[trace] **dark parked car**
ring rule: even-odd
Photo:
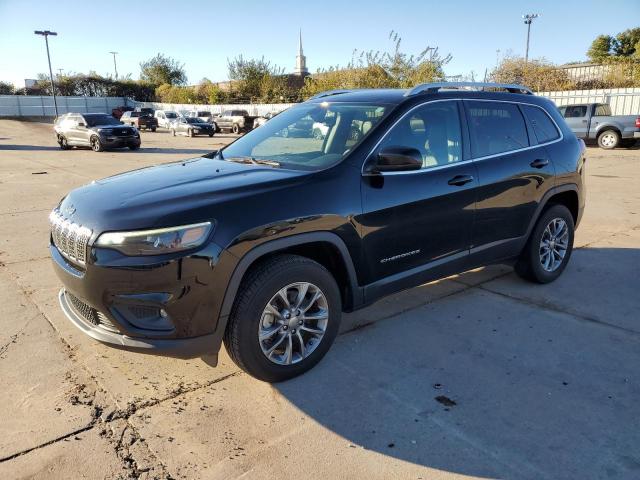
[[[207,135],[211,138],[214,134],[215,130],[215,126],[196,117],[189,117],[187,118],[181,117],[171,122],[170,129],[173,136],[177,134],[184,134],[190,137],[193,137],[197,135]]]
[[[541,284],[555,280],[565,269],[572,253],[574,231],[584,211],[585,146],[571,132],[553,103],[518,85],[448,83],[420,85],[411,90],[330,91],[293,107],[219,151],[197,158],[125,173],[71,191],[51,213],[51,257],[63,287],[58,298],[69,320],[94,339],[125,349],[183,357],[217,353],[223,341],[233,360],[252,376],[268,381],[280,381],[305,372],[325,355],[338,332],[342,312],[356,310],[394,292],[480,266],[495,263],[513,263],[519,276]],[[291,126],[310,123],[307,136],[283,137],[278,133]],[[317,122],[330,126],[325,136],[314,137],[312,127]],[[489,87],[506,91],[469,91]]]
[[[134,127],[126,126],[112,116],[104,113],[68,113],[58,117],[54,124],[54,130],[56,134],[56,140],[62,149],[68,149],[74,146],[83,146],[90,147],[97,152],[107,149],[128,147],[133,150],[139,149],[141,142],[139,133]]]
[[[152,130],[150,131],[155,132],[158,126],[158,120],[152,114],[147,112],[133,111],[128,111],[123,113],[120,119],[122,123],[137,127],[139,129]]]

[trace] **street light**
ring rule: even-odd
[[[107,53],[109,53],[113,55],[114,66],[115,74],[115,78],[117,81],[118,76],[116,58],[116,56],[118,53],[119,52],[111,51]]]
[[[528,63],[529,48],[530,30],[533,19],[538,18],[541,14],[534,13],[532,14],[526,14],[521,17],[524,19],[524,22],[527,26],[527,37],[526,44],[525,63]]]
[[[48,42],[48,37],[49,35],[53,36],[57,36],[57,33],[52,31],[45,30],[43,31],[34,31],[34,34],[44,36],[45,40],[47,53],[49,70],[50,74],[50,79],[55,112],[56,119],[58,116],[58,112],[56,98],[55,93],[55,89],[52,71]]]

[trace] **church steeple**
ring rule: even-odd
[[[308,74],[308,70],[306,66],[306,58],[303,53],[302,41],[301,30],[299,30],[299,38],[298,53],[296,57],[296,67],[293,73],[297,75],[303,76]]]

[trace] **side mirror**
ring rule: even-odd
[[[385,148],[378,153],[376,160],[369,168],[369,173],[374,173],[393,172],[418,170],[422,168],[422,157],[419,151],[414,148],[393,146]]]
[[[119,123],[124,125],[124,122],[120,121],[119,122]]]

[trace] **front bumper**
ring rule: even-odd
[[[91,257],[82,268],[77,266],[63,257],[54,245],[49,246],[55,272],[64,286],[59,295],[60,304],[64,313],[73,324],[92,338],[115,347],[146,353],[186,358],[203,357],[215,358],[221,345],[223,332],[218,327],[217,313],[220,305],[219,279],[215,279],[213,266],[220,250],[214,243],[196,254],[173,258],[151,259],[135,257],[123,257],[118,253],[104,249],[91,249]]]
[[[140,137],[130,136],[123,137],[117,136],[108,135],[108,136],[101,135],[100,137],[102,143],[105,148],[115,148],[136,147],[140,147],[141,143]]]
[[[59,303],[67,318],[79,329],[92,338],[113,347],[125,349],[130,351],[188,359],[206,355],[210,355],[215,358],[217,364],[217,352],[212,354],[211,349],[215,341],[215,334],[210,334],[192,338],[166,339],[136,338],[110,331],[98,326],[93,325],[77,312],[69,300],[67,293],[64,288],[59,291]]]

